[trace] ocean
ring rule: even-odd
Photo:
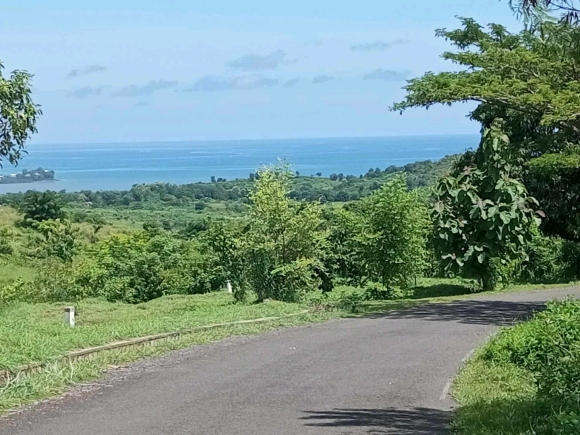
[[[277,163],[279,159],[284,159],[303,175],[314,175],[319,172],[327,178],[332,172],[358,176],[365,173],[370,168],[385,168],[391,165],[399,166],[421,160],[435,160],[476,147],[479,141],[479,135],[450,135],[446,136],[415,136],[309,139],[167,142],[61,145],[31,145],[27,147],[28,153],[16,168],[5,165],[2,171],[3,175],[40,167],[55,171],[58,181],[21,184],[0,184],[0,193],[34,190],[65,190],[70,192],[84,190],[126,190],[135,184],[161,182],[180,184],[203,181],[208,183],[211,177],[230,179],[245,178],[261,166]]]

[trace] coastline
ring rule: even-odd
[[[365,173],[371,168],[384,169],[391,166],[402,166],[420,161],[437,161],[445,156],[463,152],[478,145],[478,137],[474,135],[448,135],[441,136],[325,139],[280,140],[268,141],[178,142],[141,143],[85,145],[33,145],[28,148],[29,152],[19,166],[52,168],[60,179],[56,184],[37,183],[15,184],[0,184],[0,193],[14,193],[30,190],[64,190],[68,192],[93,191],[129,191],[133,185],[163,183],[178,185],[209,182],[212,177],[229,180],[245,179],[263,165],[277,164],[282,158],[303,176],[313,176],[320,172],[323,179],[334,173],[352,174],[358,176]]]
[[[55,179],[53,180],[25,181],[21,182],[5,183],[0,183],[0,195],[11,193],[16,193],[25,192],[29,190],[37,190],[41,191],[50,190],[56,190],[46,186],[60,183],[64,180]]]

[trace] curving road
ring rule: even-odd
[[[285,329],[263,335],[227,340],[213,345],[201,346],[114,372],[96,385],[80,387],[64,398],[39,404],[23,412],[0,420],[0,435],[265,435],[366,434],[431,435],[446,434],[453,404],[448,394],[449,382],[470,350],[480,345],[493,330],[542,308],[544,301],[569,295],[580,296],[580,287],[556,290],[494,295],[445,304],[434,304],[362,318],[340,320],[311,326]]]

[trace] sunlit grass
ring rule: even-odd
[[[17,303],[0,309],[0,369],[15,369],[24,364],[35,362],[45,362],[67,351],[99,345],[122,339],[133,338],[157,333],[168,332],[220,322],[227,322],[265,317],[273,317],[297,312],[304,308],[300,305],[280,302],[270,302],[262,304],[236,304],[230,294],[222,292],[207,295],[189,296],[167,296],[144,304],[134,305],[119,303],[112,303],[95,299],[76,302],[76,326],[71,328],[64,325],[64,303],[42,304]]]
[[[95,354],[90,358],[71,363],[64,361],[60,361],[48,364],[42,372],[29,375],[23,375],[7,385],[0,387],[0,414],[16,407],[63,393],[73,384],[97,378],[109,367],[123,365],[143,358],[162,355],[172,350],[183,348],[188,346],[209,343],[233,336],[256,334],[278,328],[298,325],[325,320],[333,317],[333,313],[322,313],[312,314],[308,313],[303,315],[284,318],[263,323],[236,325],[228,326],[199,332],[170,340],[156,342],[152,345],[100,352]],[[284,313],[284,309],[270,307],[264,314]],[[232,320],[238,316],[229,316]]]
[[[536,399],[536,389],[533,376],[528,372],[512,364],[495,364],[475,358],[461,372],[455,383],[453,391],[454,397],[460,405],[456,413],[453,424],[457,435],[515,435],[534,434],[531,419],[535,414],[541,414],[546,405]]]

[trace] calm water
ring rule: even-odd
[[[359,175],[371,168],[402,165],[419,160],[434,160],[478,146],[478,135],[313,139],[219,141],[77,145],[32,145],[28,147],[29,153],[16,169],[5,166],[2,175],[39,167],[55,170],[57,182],[8,185],[0,185],[0,193],[13,192],[32,189],[77,191],[82,189],[99,190],[125,190],[138,183],[168,182],[179,184],[210,180],[211,176],[229,179],[245,178],[263,164],[276,163],[279,158],[286,158],[302,175],[341,173]]]

